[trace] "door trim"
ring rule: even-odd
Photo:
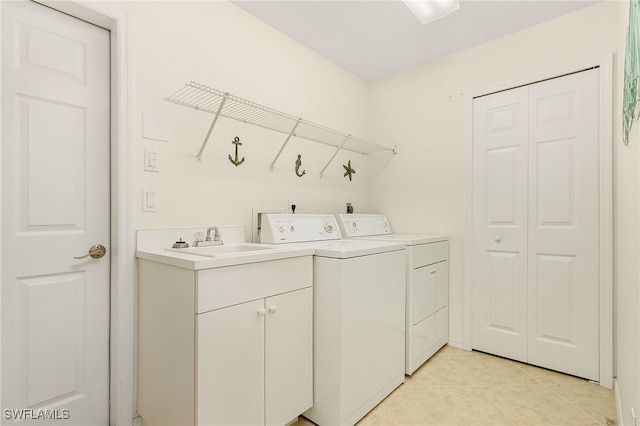
[[[134,342],[135,319],[134,314],[135,252],[133,226],[132,181],[132,150],[130,140],[129,107],[128,23],[127,15],[106,5],[78,0],[61,1],[57,0],[32,0],[110,31],[111,49],[111,233],[111,283],[110,326],[110,425],[129,426],[133,424],[135,402],[134,383]]]
[[[599,191],[601,199],[600,206],[600,252],[599,256],[600,276],[600,385],[609,388],[613,386],[613,244],[613,197],[612,176],[613,172],[612,157],[613,127],[612,128],[613,102],[612,78],[613,54],[607,54],[602,56],[522,77],[493,85],[471,90],[465,94],[465,157],[464,161],[465,213],[463,278],[464,309],[463,330],[463,349],[472,350],[472,327],[473,323],[472,306],[473,227],[473,150],[472,131],[473,109],[473,98],[517,87],[595,67],[600,68],[599,79]]]

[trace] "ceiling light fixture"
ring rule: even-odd
[[[459,9],[459,0],[402,0],[423,25],[440,19]]]

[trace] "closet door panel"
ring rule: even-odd
[[[519,88],[474,100],[473,124],[474,154],[473,162],[474,190],[474,222],[473,305],[473,348],[526,362],[527,303],[526,274],[526,238],[527,216],[526,212],[528,107],[527,88]]]
[[[529,289],[528,304],[529,318],[528,345],[529,363],[595,380],[599,379],[599,226],[598,143],[598,70],[596,69],[546,81],[530,86],[529,108],[530,120],[528,167],[529,179],[528,285]]]

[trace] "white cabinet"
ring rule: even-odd
[[[139,286],[138,411],[147,425],[284,425],[312,406],[312,256],[285,259],[196,271],[139,259],[138,264]]]
[[[412,374],[428,359],[444,345],[448,342],[448,302],[449,292],[448,261],[448,241],[440,241],[431,243],[409,246],[409,275],[407,305],[406,374]]]
[[[200,424],[284,425],[311,406],[311,389],[300,385],[312,381],[312,359],[310,355],[312,346],[312,318],[312,288],[306,288],[213,311],[197,316],[197,377],[197,417]]]

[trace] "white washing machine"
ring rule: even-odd
[[[402,242],[407,246],[406,325],[406,350],[405,373],[410,375],[443,346],[448,342],[448,237],[439,235],[413,234],[394,234],[385,215],[381,214],[339,214],[338,221],[344,237],[371,240]]]
[[[261,221],[261,243],[309,246],[315,248],[314,266],[314,406],[303,414],[318,425],[353,425],[404,381],[405,297],[406,251],[403,243],[366,240],[343,240],[334,215],[263,214]]]

